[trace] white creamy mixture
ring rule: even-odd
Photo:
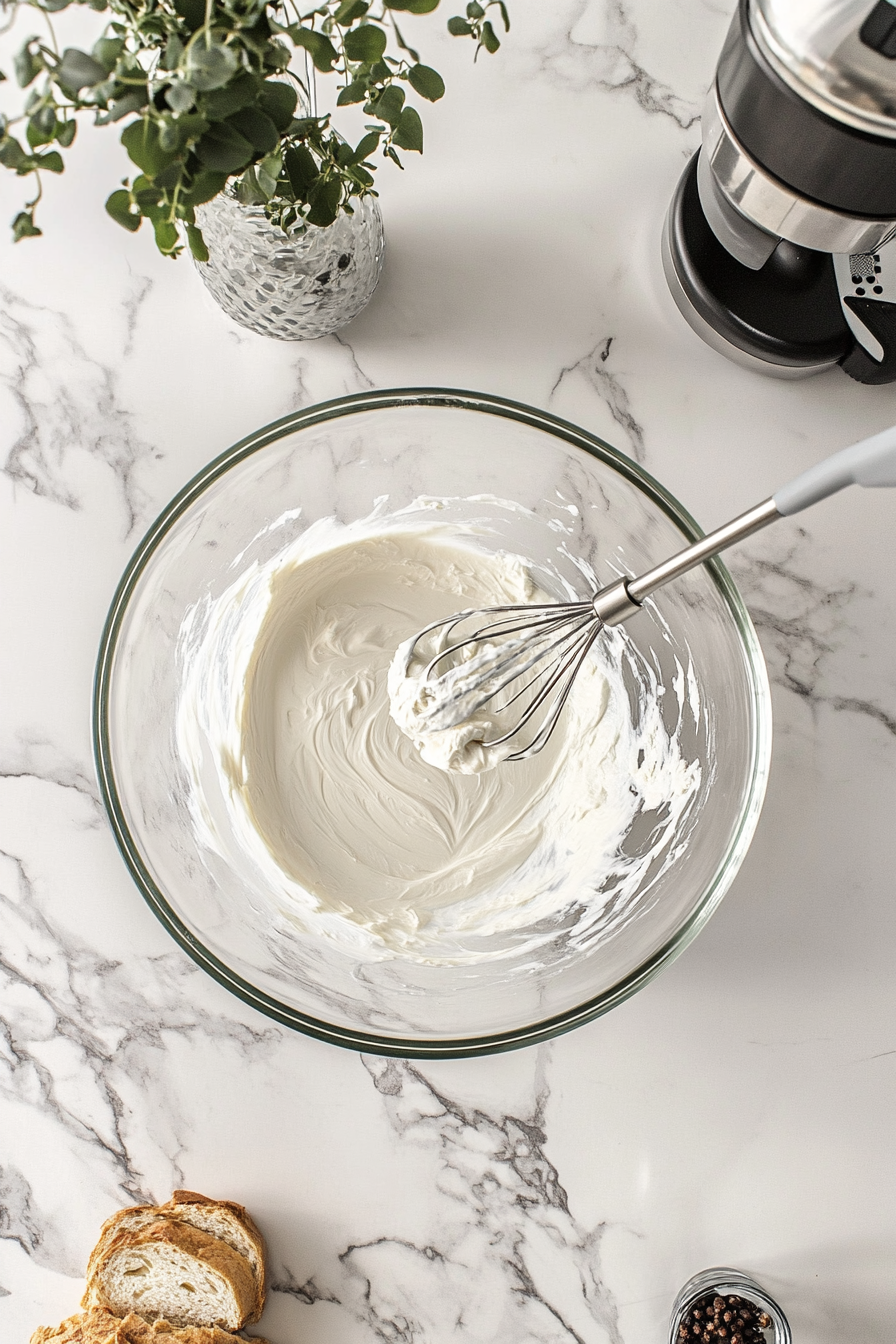
[[[176,740],[186,776],[190,808],[202,841],[244,876],[248,889],[265,892],[295,925],[345,945],[355,957],[401,956],[437,964],[467,963],[544,946],[563,923],[583,938],[634,897],[657,852],[670,845],[699,785],[699,765],[686,762],[663,721],[655,672],[634,657],[621,632],[610,632],[580,673],[557,732],[539,756],[479,773],[462,773],[427,762],[390,717],[387,678],[395,650],[422,627],[461,608],[531,600],[536,591],[522,559],[478,546],[475,529],[441,521],[434,501],[431,522],[421,520],[418,500],[413,521],[381,510],[355,524],[319,520],[265,565],[254,563],[219,597],[196,604],[181,630],[182,685]],[[623,846],[634,820],[655,814],[656,843],[644,854],[626,855]],[[639,687],[639,723],[635,729],[626,681]]]

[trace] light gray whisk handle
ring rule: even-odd
[[[742,540],[781,517],[795,514],[852,484],[868,487],[896,486],[896,430],[894,426],[837,453],[809,469],[781,488],[773,496],[637,578],[622,580],[601,590],[593,600],[594,611],[607,626],[620,623],[636,613],[647,596],[733,544]]]
[[[773,497],[778,513],[785,516],[792,515],[826,498],[851,484],[872,487],[896,486],[896,425],[837,453],[812,467],[778,490]]]

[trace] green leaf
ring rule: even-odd
[[[281,72],[289,67],[293,54],[289,48],[282,42],[270,40],[263,46],[263,64],[265,69]]]
[[[29,39],[29,43],[26,43],[14,57],[13,62],[14,71],[18,84],[23,88],[28,86],[34,79],[43,67],[42,61],[32,52],[29,44],[33,39]]]
[[[173,162],[176,156],[173,152],[164,150],[160,142],[160,131],[158,123],[149,118],[142,118],[132,123],[122,132],[121,140],[131,160],[151,179],[156,177],[166,167]]]
[[[92,54],[102,67],[106,74],[110,74],[115,68],[119,58],[125,47],[124,39],[118,37],[114,38],[102,37],[93,45]]]
[[[135,179],[131,189],[131,196],[144,212],[151,206],[156,204],[160,201],[162,193],[156,184],[142,174]]]
[[[397,129],[392,138],[394,144],[403,149],[423,153],[423,129],[421,120],[416,110],[411,107],[406,107],[402,113]]]
[[[386,8],[394,10],[416,14],[426,14],[434,11],[440,0],[385,0]]]
[[[119,189],[111,194],[105,204],[106,211],[115,221],[132,233],[139,229],[143,217],[140,212],[134,210],[130,194],[127,190]]]
[[[26,237],[42,236],[42,231],[34,225],[32,212],[24,211],[18,214],[13,221],[12,225],[13,237],[16,242]]]
[[[156,243],[160,251],[165,255],[174,255],[179,241],[177,226],[168,219],[154,221],[154,230]]]
[[[279,147],[274,151],[267,155],[261,160],[257,166],[259,172],[263,172],[275,179],[279,177],[283,167],[283,154]]]
[[[333,16],[334,22],[340,26],[348,26],[356,19],[366,14],[370,7],[368,0],[342,0]]]
[[[449,34],[457,36],[463,36],[472,35],[473,30],[470,24],[464,19],[460,17],[453,17],[448,20],[447,27]]]
[[[225,122],[211,127],[195,146],[195,152],[200,161],[207,167],[220,172],[231,173],[238,171],[247,166],[253,156],[253,148],[250,142],[232,126]]]
[[[344,47],[347,57],[354,62],[371,62],[379,60],[386,48],[387,42],[386,34],[381,27],[367,23],[353,29],[346,34],[344,41]]]
[[[162,149],[178,155],[192,143],[200,138],[209,128],[208,120],[196,113],[164,118],[160,126],[160,144]]]
[[[408,81],[413,89],[421,96],[432,102],[441,99],[445,92],[445,84],[440,75],[433,68],[418,64],[411,67],[408,73]]]
[[[63,87],[76,93],[82,88],[95,85],[103,81],[108,73],[104,66],[90,55],[76,48],[66,48],[54,72],[54,78]]]
[[[499,9],[502,16],[505,32],[510,32],[510,19],[507,7],[503,0],[498,0]]]
[[[194,259],[200,262],[207,262],[209,259],[209,254],[200,229],[194,224],[189,223],[185,225],[190,251]]]
[[[322,72],[327,73],[331,71],[338,57],[338,53],[330,40],[325,34],[293,24],[289,29],[289,34],[296,46],[302,47],[308,51],[316,69]]]
[[[165,102],[174,112],[187,112],[194,106],[195,100],[194,92],[184,81],[178,80],[169,85],[165,90],[164,94]]]
[[[233,49],[220,43],[205,44],[201,42],[196,42],[187,51],[184,77],[186,82],[198,92],[206,92],[220,88],[227,83],[238,68],[238,59]]]
[[[131,90],[122,97],[114,101],[106,112],[96,117],[96,125],[103,125],[115,122],[135,111],[140,111],[146,104],[148,100],[148,90],[144,88],[140,90]]]
[[[0,164],[10,169],[18,169],[27,156],[21,144],[14,137],[5,137],[0,143]]]
[[[370,173],[360,166],[356,165],[348,169],[348,176],[360,185],[364,187],[368,187],[372,186],[374,180]]]
[[[396,85],[390,85],[380,94],[378,98],[365,106],[365,111],[388,123],[394,127],[398,126],[402,116],[402,110],[405,100],[404,90]]]
[[[492,55],[500,49],[500,42],[490,22],[487,21],[482,24],[481,33],[481,45]]]
[[[77,125],[76,120],[72,119],[57,124],[55,135],[56,142],[63,147],[68,147],[73,143],[77,129]]]
[[[172,71],[177,69],[185,49],[183,41],[177,33],[172,33],[168,38],[159,64],[162,69]]]
[[[313,137],[316,132],[325,130],[328,120],[328,116],[321,119],[310,117],[296,118],[291,124],[290,133],[302,137]]]
[[[368,95],[368,84],[366,80],[358,79],[351,82],[341,90],[337,98],[337,107],[356,104],[364,101]]]
[[[165,191],[171,191],[179,188],[184,176],[184,166],[180,159],[176,159],[166,167],[154,178],[154,184]]]
[[[37,110],[28,122],[26,130],[26,137],[31,148],[36,148],[42,145],[50,143],[55,137],[56,127],[56,112],[54,106],[43,106]]]
[[[213,199],[222,191],[227,181],[227,174],[200,168],[193,176],[189,187],[183,190],[180,197],[192,205],[199,205]]]
[[[264,82],[258,97],[258,106],[270,119],[279,131],[285,131],[289,126],[296,108],[298,99],[297,91],[293,86],[273,80]]]
[[[372,132],[364,136],[359,142],[350,160],[351,165],[360,163],[367,159],[375,152],[379,145],[380,141],[380,133]]]
[[[260,166],[256,170],[258,182],[262,190],[265,194],[266,201],[271,199],[277,192],[278,182],[278,178],[270,175],[262,170]]]
[[[203,26],[205,19],[205,5],[204,0],[174,0],[174,8],[177,13],[185,22],[190,31],[194,32]],[[103,5],[105,9],[105,0]]]
[[[58,174],[64,172],[64,162],[60,154],[55,150],[35,157],[36,168]]]
[[[256,151],[267,153],[274,149],[279,143],[279,132],[272,119],[259,109],[250,106],[229,117],[226,124],[233,127],[245,137]]]
[[[259,182],[258,177],[254,169],[250,166],[239,180],[236,187],[237,198],[243,205],[252,205],[265,204],[269,197]]]
[[[263,84],[259,76],[251,72],[243,71],[224,87],[203,94],[200,100],[200,111],[212,121],[222,121],[235,112],[255,101]]]
[[[327,227],[335,221],[338,211],[342,191],[340,181],[336,178],[332,178],[318,184],[312,191],[310,195],[310,208],[306,217],[309,223],[321,227]]]
[[[470,0],[466,7],[466,14],[468,18],[474,20],[483,18],[485,14],[483,7],[475,0]]]
[[[304,146],[295,146],[288,149],[284,156],[284,163],[289,181],[296,198],[305,199],[311,186],[318,178],[320,174],[318,164],[308,149]]]

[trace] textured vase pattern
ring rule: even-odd
[[[374,196],[355,202],[353,215],[341,213],[330,227],[301,226],[286,233],[267,219],[262,206],[245,206],[226,191],[196,211],[209,254],[209,261],[195,264],[209,291],[227,314],[239,324],[262,335],[284,340],[316,339],[339,330],[356,317],[372,297],[382,268],[385,244],[381,212]]]

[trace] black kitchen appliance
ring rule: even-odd
[[[702,119],[702,145],[685,170],[668,210],[663,237],[664,270],[674,299],[690,325],[709,345],[733,360],[773,376],[799,379],[838,364],[854,379],[871,385],[896,381],[896,141],[896,0],[740,0],[722,51]]]

